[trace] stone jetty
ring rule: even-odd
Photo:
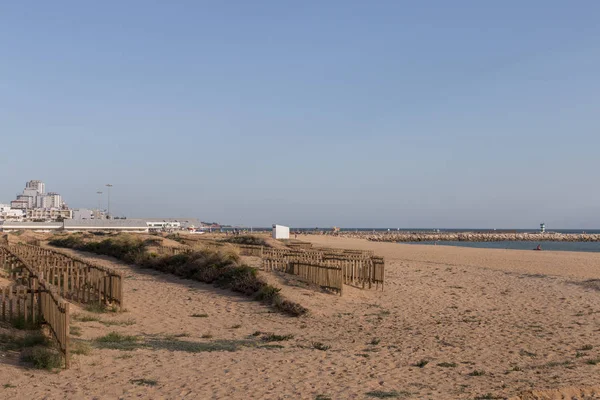
[[[377,232],[373,233],[369,232],[343,232],[336,234],[339,236],[361,238],[372,241],[387,242],[411,242],[434,241],[457,241],[480,242],[513,241],[523,241],[540,242],[545,241],[568,242],[600,242],[600,234],[568,234],[548,232],[544,233],[535,232],[531,233],[505,233],[483,232]]]

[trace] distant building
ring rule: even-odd
[[[62,229],[63,225],[61,222],[28,222],[6,221],[0,221],[0,231],[4,232],[8,232],[20,230],[26,230],[46,232],[59,230]]]
[[[29,201],[25,200],[12,200],[10,204],[11,208],[16,209],[28,209]]]
[[[46,197],[48,197],[49,198],[50,208],[62,208],[63,204],[62,198],[60,194],[52,192],[48,193]]]
[[[71,219],[73,216],[73,211],[69,209],[45,208],[26,209],[26,216],[27,220],[33,221],[38,220],[49,221],[53,221],[61,219]]]
[[[63,230],[70,232],[95,231],[129,232],[148,232],[149,229],[145,220],[133,219],[122,219],[100,220],[90,219],[92,220],[80,220],[71,219],[63,221]]]
[[[90,220],[95,218],[94,211],[93,211],[89,209],[74,209],[73,212],[73,219],[76,220]]]
[[[45,183],[39,180],[32,180],[26,183],[26,190],[29,189],[34,190],[39,194],[44,194],[45,192]]]
[[[35,201],[36,201],[36,197],[35,196],[27,195],[17,195],[16,200],[21,201],[23,201],[27,202],[27,207],[25,208],[33,208],[36,206]]]
[[[170,232],[174,231],[181,230],[181,223],[177,221],[146,221],[149,231],[163,231]]]
[[[0,220],[18,221],[22,221],[25,215],[24,210],[22,209],[14,209],[10,207],[12,206],[5,204],[0,204]]]

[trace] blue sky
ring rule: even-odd
[[[457,227],[528,228],[545,221],[549,228],[600,228],[599,146],[600,40],[600,2],[594,1],[425,1],[302,1],[205,1],[0,2],[0,202],[9,202],[29,179],[44,179],[49,189],[60,192],[72,207],[96,207],[98,190],[106,183],[114,183],[111,209],[126,216],[188,216],[234,224],[365,227]]]

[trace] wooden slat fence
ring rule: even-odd
[[[278,271],[296,275],[322,288],[338,292],[341,296],[343,285],[343,277],[341,267],[315,262],[298,260],[298,259],[289,260],[282,258],[263,258],[263,269],[270,271]]]
[[[120,308],[124,308],[123,293],[123,285],[124,279],[121,273],[112,269],[90,263],[85,260],[61,252],[57,250],[24,244],[19,244],[6,247],[12,252],[28,262],[39,272],[39,276],[57,288],[57,292],[65,298],[85,304],[95,303],[110,304]]]
[[[180,247],[162,246],[158,246],[158,253],[162,255],[167,255],[172,256],[180,254],[184,254],[189,253],[193,250],[192,249],[188,247]]]
[[[39,272],[21,257],[11,252],[8,246],[1,246],[0,251],[0,262],[4,268],[8,270],[10,276],[16,278],[16,283],[0,291],[0,315],[4,321],[11,322],[21,319],[24,323],[32,325],[46,324],[52,337],[65,361],[65,368],[70,368],[70,360],[69,347],[70,343],[69,332],[69,304],[58,293],[55,287],[40,277]]]
[[[264,249],[263,268],[266,270],[282,270],[282,265],[295,261],[313,264],[325,264],[338,267],[342,270],[343,280],[345,284],[359,286],[363,288],[372,288],[374,284],[376,289],[383,289],[385,273],[385,263],[383,257],[372,256],[367,253],[360,252],[354,253],[308,251],[288,251],[280,249]]]
[[[291,261],[289,264],[289,268],[288,273],[291,273],[305,279],[309,282],[316,284],[322,288],[335,291],[342,295],[343,289],[343,278],[342,269],[339,267],[327,264],[306,262],[302,261]]]

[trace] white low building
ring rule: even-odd
[[[23,209],[12,209],[10,205],[0,204],[0,220],[17,221],[21,221],[25,218],[25,213]]]
[[[181,230],[181,223],[177,221],[147,221],[147,225],[150,231],[174,231]]]
[[[272,235],[273,239],[289,239],[289,227],[278,225],[273,225]]]
[[[6,221],[0,221],[0,231],[7,232],[23,230],[35,231],[42,232],[47,232],[61,230],[63,227],[63,223],[59,222],[28,222]]]
[[[95,231],[128,232],[148,232],[148,228],[146,221],[137,219],[129,219],[93,220],[76,220],[71,219],[63,221],[63,230],[70,232]]]

